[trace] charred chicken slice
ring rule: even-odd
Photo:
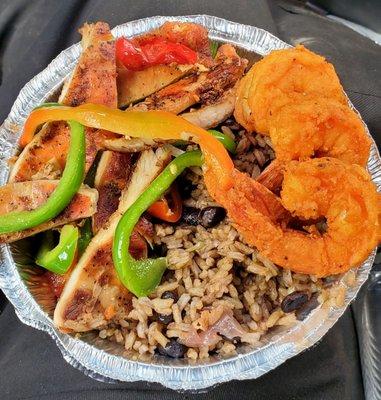
[[[115,48],[114,43],[110,42],[112,38],[109,28],[106,23],[99,22],[95,24],[85,25],[81,32],[83,36],[82,41],[83,50],[77,65],[71,77],[64,86],[62,93],[59,100],[62,104],[73,106],[85,103],[95,103],[113,107],[117,107]],[[46,124],[28,145],[24,149],[18,158],[11,172],[10,181],[17,182],[35,179],[50,179],[59,177],[65,163],[69,142],[69,133],[67,125],[63,122]],[[115,136],[108,133],[86,128],[86,171],[90,167],[96,155],[102,137]]]
[[[208,105],[202,107],[191,112],[187,112],[180,115],[182,117],[195,125],[199,126],[205,129],[209,129],[215,127],[225,120],[233,114],[235,101],[236,91],[236,87],[228,89],[221,97],[217,99],[215,103]]]
[[[6,214],[13,211],[23,211],[35,209],[44,203],[57,186],[59,181],[55,180],[37,180],[25,182],[10,183],[0,188],[0,215]],[[50,221],[33,228],[18,232],[0,235],[0,243],[9,243],[35,234],[62,225],[81,219],[92,216],[96,210],[98,195],[97,191],[86,186],[82,186],[70,203],[61,214]]]
[[[148,110],[163,110],[178,114],[197,103],[208,105],[212,104],[223,95],[225,91],[234,86],[241,77],[246,66],[246,61],[240,58],[232,46],[227,44],[221,46],[218,51],[216,58],[216,64],[210,71],[206,71],[198,75],[194,74],[166,87],[149,97],[143,102],[136,105],[132,109],[145,111]]]
[[[111,247],[115,229],[122,215],[152,181],[161,171],[169,160],[169,152],[161,148],[155,151],[149,149],[140,155],[128,186],[123,190],[118,209],[109,219],[108,223],[99,230],[92,240],[76,266],[65,286],[54,313],[54,322],[61,330],[79,332],[93,329],[105,325],[109,322],[116,321],[127,316],[131,308],[131,295],[128,291],[120,282],[116,274],[113,264]],[[147,232],[147,227],[141,222],[139,230]]]

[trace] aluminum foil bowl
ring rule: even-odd
[[[327,332],[343,313],[345,309],[355,297],[361,286],[366,280],[374,260],[375,252],[371,254],[365,263],[357,270],[357,281],[355,286],[348,287],[344,307],[327,309],[320,307],[316,309],[302,322],[297,322],[292,328],[275,330],[265,337],[260,347],[254,348],[246,346],[239,348],[237,355],[230,357],[215,356],[205,361],[175,360],[157,356],[137,361],[119,345],[99,339],[95,333],[89,333],[79,338],[59,332],[53,325],[52,318],[54,303],[41,282],[41,273],[34,265],[31,255],[34,239],[30,238],[12,245],[0,245],[1,264],[0,273],[0,286],[14,307],[18,316],[23,323],[47,332],[54,339],[67,362],[94,378],[105,381],[136,381],[141,380],[160,383],[166,387],[178,390],[198,390],[235,379],[243,380],[256,378],[273,369],[285,361],[316,343]],[[0,185],[6,184],[9,171],[7,159],[15,154],[22,125],[33,107],[52,98],[72,70],[80,54],[80,44],[75,44],[60,54],[50,65],[27,84],[21,91],[0,131]],[[211,16],[199,15],[182,17],[152,17],[123,24],[113,29],[113,34],[131,36],[139,34],[172,20],[197,22],[207,27],[211,38],[218,41],[231,43],[241,49],[242,53],[253,61],[275,49],[290,47],[276,37],[261,29],[228,21]],[[368,167],[374,181],[381,190],[381,162],[375,143],[373,142]]]

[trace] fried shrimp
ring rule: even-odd
[[[259,183],[237,170],[233,171],[234,184],[229,190],[224,191],[215,186],[213,193],[216,200],[226,208],[229,216],[238,230],[249,244],[256,246],[261,253],[277,265],[299,273],[312,274],[322,277],[342,273],[364,261],[373,249],[379,243],[380,235],[379,217],[380,213],[380,196],[366,171],[358,165],[350,165],[336,159],[327,157],[300,162],[292,161],[285,166],[281,195],[281,201],[284,208],[306,225],[308,221],[326,219],[327,230],[321,233],[315,225],[307,226],[302,230],[297,230],[277,219],[271,217],[268,212],[257,207],[261,191],[265,194],[265,188],[258,190]]]
[[[369,155],[371,142],[369,137],[366,133],[364,125],[356,112],[335,100],[323,98],[317,98],[304,101],[298,104],[285,105],[270,122],[270,135],[277,159],[283,161],[305,159],[315,156],[320,157],[327,156],[337,158],[345,162],[366,166]]]
[[[241,81],[238,89],[235,112],[235,119],[249,131],[254,131],[264,134],[269,134],[269,122],[271,118],[283,106],[294,103],[306,98],[324,97],[334,99],[346,105],[347,101],[337,75],[333,66],[322,57],[310,51],[300,44],[294,48],[274,51],[255,64]]]

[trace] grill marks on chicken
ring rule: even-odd
[[[204,129],[209,129],[215,127],[225,120],[233,114],[235,101],[236,91],[236,87],[233,87],[225,92],[218,100],[216,103],[209,105],[205,105],[205,106],[190,112],[182,113],[181,116],[193,124],[203,128]]]
[[[124,153],[109,151],[104,151],[98,165],[95,180],[95,188],[98,190],[99,196],[97,211],[93,218],[93,232],[97,233],[101,227],[105,225],[112,214],[118,208],[119,200],[122,190],[126,187],[133,169],[134,161],[133,154]]]
[[[123,190],[117,210],[110,217],[108,223],[99,230],[92,240],[73,271],[67,283],[57,304],[54,315],[54,322],[61,330],[79,332],[94,329],[114,320],[116,321],[127,316],[131,308],[131,300],[132,296],[120,282],[117,276],[112,260],[112,242],[115,229],[122,215],[161,171],[169,161],[170,156],[168,151],[161,148],[155,151],[149,150],[143,152],[137,161],[128,186]],[[137,228],[142,236],[149,232],[149,226],[142,221]],[[135,249],[139,248],[135,244]]]
[[[233,47],[233,46],[225,44],[220,47],[217,54],[215,65],[208,71],[203,72],[198,75],[194,74],[179,81],[155,93],[142,102],[132,108],[143,111],[150,110],[163,110],[178,114],[197,103],[201,103],[201,105],[212,105],[219,101],[219,100],[226,90],[232,88],[241,77],[247,64],[246,60],[240,58]]]
[[[108,24],[101,22],[94,24],[85,24],[80,31],[82,35],[82,54],[75,68],[71,77],[65,84],[59,99],[59,102],[66,105],[75,106],[86,103],[101,104],[113,108],[117,108],[115,45],[112,41],[113,37],[110,31]]]
[[[129,70],[124,67],[119,67],[117,80],[118,90],[118,107],[124,107],[141,100],[186,76],[198,69],[193,65],[155,65],[140,71],[135,71]]]
[[[35,209],[45,203],[48,198],[58,185],[59,181],[55,180],[36,180],[25,182],[11,183],[0,188],[0,214],[3,215],[13,211],[27,211]],[[98,197],[97,191],[86,186],[82,186],[67,207],[58,216],[47,222],[32,228],[22,231],[0,235],[0,243],[9,243],[64,224],[70,223],[76,220],[89,217],[95,213]]]
[[[83,50],[77,65],[71,77],[64,86],[59,102],[63,104],[73,106],[88,102],[100,104],[112,107],[117,107],[115,44],[109,41],[112,39],[108,24],[99,22],[94,24],[85,24],[81,31],[83,36],[82,41]],[[28,145],[24,149],[18,158],[11,172],[10,182],[17,182],[35,179],[54,179],[60,176],[64,167],[70,139],[69,129],[64,121],[50,124],[46,124]],[[89,128],[86,128],[86,171],[89,169],[94,160],[103,138],[116,137],[113,134]]]

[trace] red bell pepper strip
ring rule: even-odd
[[[127,69],[134,70],[141,70],[156,65],[175,63],[180,64],[194,64],[197,60],[197,53],[193,50],[183,44],[171,42],[165,39],[158,37],[152,38],[142,41],[138,44],[134,40],[130,40],[124,37],[122,37],[116,40],[116,54],[117,58]]]
[[[163,196],[163,197],[151,205],[147,210],[149,214],[164,221],[174,223],[178,221],[181,217],[182,213],[182,200],[176,186],[172,186],[168,194]],[[168,202],[167,197],[169,197],[170,202]]]

